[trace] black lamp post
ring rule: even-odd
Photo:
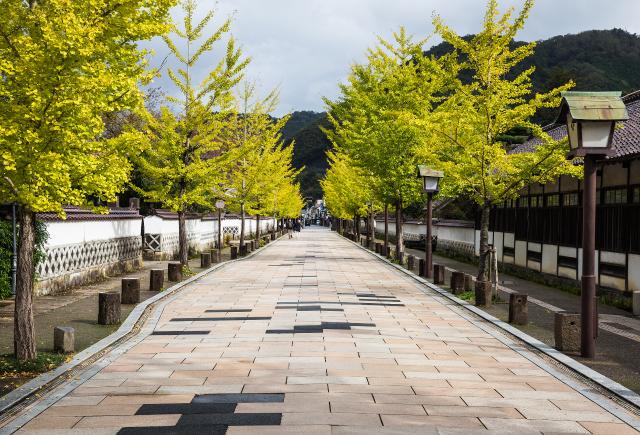
[[[425,208],[426,216],[425,258],[425,278],[433,278],[432,245],[432,201],[433,195],[439,191],[439,183],[445,174],[443,172],[434,170],[424,165],[418,165],[418,176],[423,179],[423,189],[427,194],[427,203]]]
[[[628,112],[619,92],[564,92],[558,122],[566,122],[570,147],[568,158],[582,157],[584,161],[583,206],[582,261],[581,304],[581,356],[588,358],[595,358],[595,343],[598,331],[595,261],[596,201],[597,161],[613,154],[613,138],[616,121],[628,120]]]

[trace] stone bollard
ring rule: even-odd
[[[173,282],[177,282],[182,280],[182,264],[178,262],[170,262],[172,263],[168,263],[168,280]]]
[[[75,333],[74,328],[70,327],[60,326],[54,327],[54,351],[61,353],[70,353],[74,352],[75,344]]]
[[[445,280],[445,265],[433,264],[433,283],[437,285],[439,285],[444,284]]]
[[[160,269],[150,269],[150,280],[149,291],[161,291],[163,287],[164,283],[164,270]]]
[[[413,271],[415,267],[415,256],[411,255],[408,255],[407,260],[407,269],[411,271]]]
[[[402,251],[400,251],[395,254],[395,257],[398,261],[400,265],[403,265],[404,263],[404,252]]]
[[[230,249],[230,257],[233,261],[234,260],[238,258],[238,246],[231,246]]]
[[[581,316],[577,313],[570,313],[562,311],[563,312],[556,312],[554,316],[554,329],[555,349],[562,351],[576,352],[580,350],[581,344]]]
[[[139,278],[123,278],[121,281],[121,304],[136,304],[140,302],[140,282]]]
[[[211,260],[212,258],[211,253],[201,253],[201,268],[208,268],[210,267],[212,262]]]
[[[238,246],[239,250],[238,254],[240,255],[238,256],[245,256],[247,253],[247,247],[246,243],[243,244]]]
[[[211,263],[218,263],[222,260],[220,258],[221,252],[222,251],[217,249],[213,248],[215,249],[211,249],[209,253],[210,253]]]
[[[464,279],[464,291],[467,292],[473,291],[474,287],[473,278],[473,276],[469,274],[465,274]]]
[[[454,295],[458,295],[464,292],[464,284],[465,273],[457,271],[452,271],[450,279],[450,287],[451,291]]]
[[[119,324],[121,315],[121,301],[120,294],[116,292],[110,292],[106,293],[99,293],[98,322],[101,325],[112,325]]]
[[[640,291],[634,291],[632,295],[632,306],[633,314],[636,316],[640,316]]]
[[[481,306],[490,307],[492,303],[492,287],[490,281],[476,281],[475,286],[475,306]]]
[[[421,258],[420,257],[418,264],[419,272],[419,276],[424,277],[426,277],[426,263],[425,259]]]
[[[381,243],[377,242],[375,244],[375,249],[374,249],[377,254],[380,254],[381,250]]]
[[[528,307],[527,303],[528,295],[524,294],[515,293],[511,293],[509,297],[509,309],[508,322],[513,323],[519,325],[526,325],[528,322]]]

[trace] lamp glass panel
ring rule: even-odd
[[[569,135],[570,148],[575,149],[579,147],[578,138],[578,123],[573,121],[573,118],[568,114],[567,121],[567,128]]]
[[[424,177],[424,190],[428,192],[434,192],[438,190],[438,188],[439,178],[435,177]]]
[[[611,122],[582,122],[582,146],[585,148],[607,148],[609,145],[609,137],[611,133]]]

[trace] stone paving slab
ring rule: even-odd
[[[231,264],[193,283],[166,306],[157,320],[138,341],[55,403],[23,411],[30,419],[19,433],[163,434],[202,433],[255,434],[284,433],[382,433],[637,433],[618,416],[637,425],[633,417],[603,397],[596,403],[556,377],[544,364],[538,365],[487,329],[481,329],[460,312],[459,307],[325,229],[306,229],[297,239],[279,241],[252,258]]]

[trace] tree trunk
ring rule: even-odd
[[[178,211],[179,237],[179,259],[180,263],[184,266],[188,266],[188,259],[189,247],[187,237],[186,220],[185,211]]]
[[[240,236],[239,245],[240,247],[244,246],[245,234],[245,212],[244,203],[242,203],[241,206],[241,217]]]
[[[370,221],[369,226],[370,234],[369,249],[373,249],[375,245],[376,229],[375,213],[371,213],[369,217]]]
[[[487,201],[482,207],[481,213],[480,236],[480,245],[479,268],[477,278],[478,281],[487,281],[487,275],[489,255],[489,245],[488,241],[489,237],[490,209],[490,204]]]
[[[385,203],[384,214],[384,249],[385,255],[388,250],[389,242],[389,221],[388,204]]]
[[[404,250],[403,231],[402,203],[402,199],[397,199],[396,204],[396,256],[398,260],[402,261],[403,257]]]
[[[33,293],[34,271],[35,227],[34,213],[30,210],[23,207],[20,214],[20,223],[18,257],[18,265],[15,300],[14,327],[14,351],[16,358],[20,361],[34,360],[37,355],[36,351],[35,330],[33,314]]]
[[[278,225],[278,219],[277,221],[275,214],[273,217],[273,225],[271,231],[271,232],[273,239],[275,239],[275,235]]]
[[[256,215],[256,234],[255,238],[256,242],[259,242],[260,236],[260,214]]]

